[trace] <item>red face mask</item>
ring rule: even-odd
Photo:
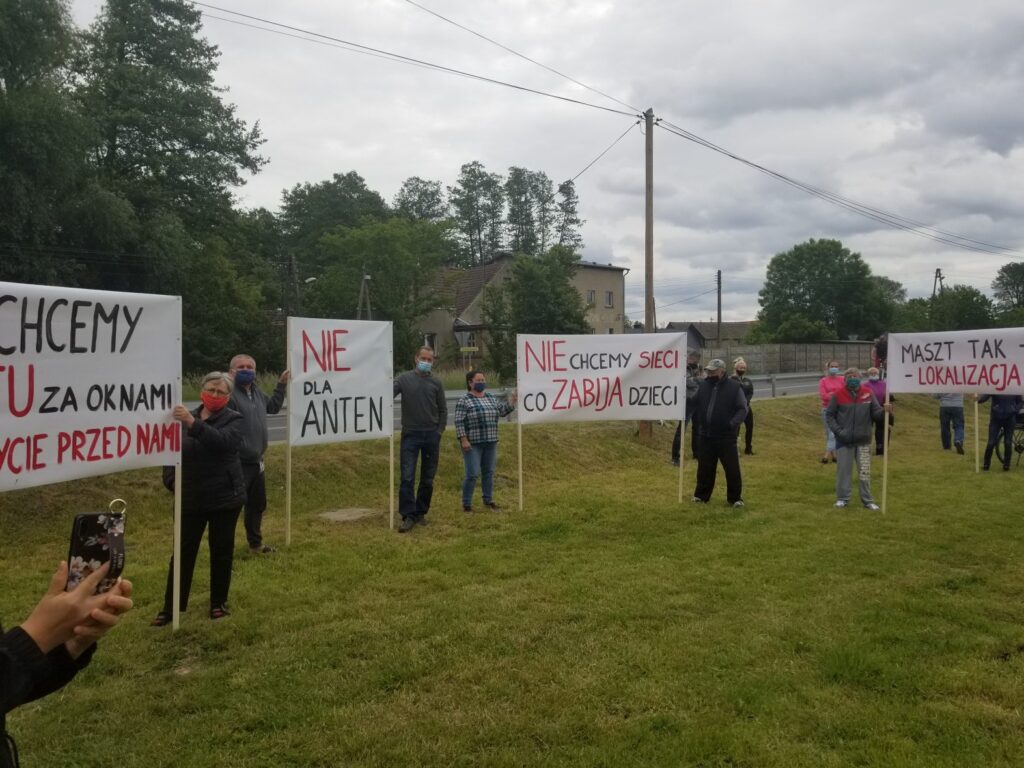
[[[206,409],[212,413],[223,409],[228,404],[229,396],[218,396],[204,391],[200,393],[201,401]]]

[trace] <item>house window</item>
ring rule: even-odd
[[[605,302],[605,308],[614,308],[614,291],[606,291]]]
[[[594,305],[596,301],[596,291],[592,289],[587,291],[586,298],[586,302],[590,305]]]
[[[613,334],[615,333],[614,328],[608,328],[608,334]]]
[[[423,346],[429,347],[436,351],[436,339],[437,333],[425,333],[423,337]]]

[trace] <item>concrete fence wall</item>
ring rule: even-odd
[[[806,344],[728,345],[706,347],[701,351],[704,363],[713,358],[722,358],[731,372],[734,358],[742,356],[748,364],[748,369],[751,374],[797,373],[823,371],[827,362],[832,359],[838,360],[841,368],[854,367],[865,369],[871,366],[872,341]]]

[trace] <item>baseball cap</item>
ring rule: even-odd
[[[713,358],[704,366],[704,370],[710,371],[715,370],[723,370],[726,368],[725,364],[723,360],[718,358]]]

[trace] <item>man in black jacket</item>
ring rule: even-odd
[[[747,400],[738,381],[726,377],[726,368],[723,360],[715,358],[705,366],[706,377],[699,385],[693,414],[695,429],[699,432],[697,480],[692,502],[705,503],[709,501],[714,489],[718,462],[722,462],[727,484],[727,502],[734,507],[743,507],[742,484],[737,445],[738,428],[743,422],[748,410]]]
[[[680,421],[674,436],[671,451],[670,463],[676,466],[680,463],[681,446],[684,427],[692,421],[692,414],[696,396],[701,379],[701,370],[700,366],[701,352],[697,349],[688,349],[685,379],[686,393],[685,421]],[[691,432],[691,448],[693,456],[696,457],[698,452],[698,433],[694,428]]]

